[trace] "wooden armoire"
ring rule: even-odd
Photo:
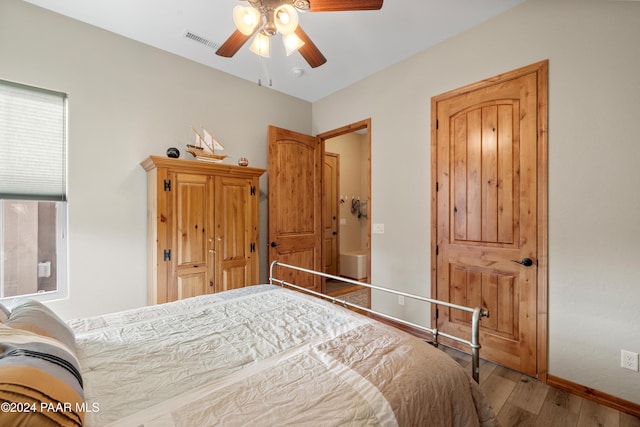
[[[147,172],[148,236],[148,304],[155,304],[257,284],[259,278],[259,178],[266,170],[205,161],[178,159],[151,155],[140,164]]]

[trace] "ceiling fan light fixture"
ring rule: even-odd
[[[261,16],[259,11],[251,6],[247,7],[240,6],[236,6],[233,11],[233,20],[236,27],[242,34],[246,35],[250,35],[254,32],[256,27],[261,21]]]
[[[243,0],[248,2],[250,7],[237,6],[234,10],[234,21],[237,28],[217,50],[216,55],[229,58],[235,55],[239,50],[255,34],[249,49],[253,52],[264,57],[270,57],[270,44],[269,37],[281,32],[288,56],[297,50],[312,69],[325,64],[327,60],[315,44],[298,23],[298,11],[321,12],[359,11],[378,10],[382,8],[384,0]],[[295,32],[296,37],[284,37]]]
[[[296,51],[300,48],[305,44],[295,33],[289,33],[291,34],[283,35],[282,38],[283,42],[287,56],[291,55],[292,53]]]
[[[294,7],[289,4],[284,4],[275,9],[275,22],[277,29],[281,34],[286,35],[293,33],[297,27],[299,22],[298,15]]]
[[[258,55],[266,58],[270,57],[270,36],[261,31],[256,34],[249,48],[249,50]]]

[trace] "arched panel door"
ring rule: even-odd
[[[273,260],[322,272],[322,214],[321,145],[318,138],[271,126],[268,133],[268,151],[269,227],[269,265]],[[320,292],[321,284],[319,277],[288,270],[275,276],[307,288]]]

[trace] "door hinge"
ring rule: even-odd
[[[439,190],[439,184],[437,181],[435,185],[436,192],[440,191]]]
[[[171,250],[169,249],[165,249],[164,252],[164,261],[170,261],[171,259]]]
[[[439,122],[437,118],[436,121],[436,129],[439,129]]]
[[[254,196],[256,192],[256,188],[255,186],[251,186],[250,189],[250,195],[253,196]]]
[[[438,319],[439,317],[439,310],[437,307],[435,310],[435,318]]]
[[[164,191],[171,191],[171,181],[169,180],[164,180]]]
[[[255,243],[251,243],[250,246],[250,251],[251,253],[255,252],[256,247]]]
[[[440,246],[436,245],[435,252],[436,256],[440,255],[439,254],[439,247]]]

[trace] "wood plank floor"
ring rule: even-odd
[[[539,382],[535,379],[489,362],[481,361],[480,366],[480,385],[491,405],[504,427],[526,426],[547,427],[640,427],[640,418],[635,417],[571,394]],[[471,356],[457,350],[446,347],[440,346],[443,351],[450,355],[463,366],[470,370]]]
[[[480,385],[503,426],[510,427],[640,427],[640,418],[613,409],[542,383],[531,377],[486,361],[480,361]],[[464,367],[470,371],[471,367],[471,359],[470,355],[448,347],[438,347],[451,356]],[[354,291],[358,287],[351,287],[342,283],[337,283],[328,288],[328,294],[344,298],[345,294]]]

